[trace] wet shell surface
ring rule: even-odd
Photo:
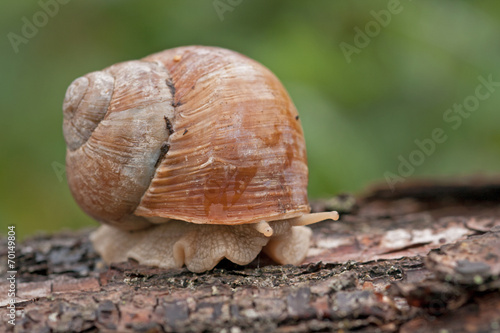
[[[133,258],[143,263],[166,267],[179,267],[185,264],[194,272],[212,268],[224,256],[240,264],[248,263],[265,247],[269,246],[271,238],[290,238],[294,253],[303,248],[298,256],[303,259],[307,250],[310,230],[299,225],[310,223],[313,214],[308,215],[307,186],[308,173],[304,138],[297,111],[286,91],[277,78],[264,66],[236,52],[213,47],[191,46],[167,50],[136,61],[123,62],[76,79],[68,88],[63,106],[64,118],[63,130],[67,146],[67,176],[71,191],[80,207],[91,216],[109,226],[103,226],[93,236],[94,245],[106,261],[111,262]],[[290,256],[269,254],[280,262],[286,262],[278,258]]]

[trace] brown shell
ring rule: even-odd
[[[282,84],[266,67],[236,52],[213,47],[191,46],[167,50],[147,57],[139,61],[124,62],[77,79],[68,89],[64,105],[64,132],[67,144],[67,174],[70,187],[77,202],[85,211],[98,220],[126,229],[138,229],[148,224],[175,219],[196,223],[221,224],[238,224],[278,220],[302,215],[310,210],[307,199],[307,164],[304,138],[297,111]]]

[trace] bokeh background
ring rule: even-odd
[[[407,158],[417,147],[414,141],[430,138],[433,128],[443,128],[448,138],[416,168],[412,177],[461,177],[465,175],[496,174],[500,169],[500,90],[492,92],[455,130],[442,119],[446,110],[475,93],[479,76],[500,81],[500,1],[473,2],[456,0],[428,1],[330,1],[205,0],[193,1],[142,0],[48,0],[32,1],[2,0],[0,7],[0,105],[0,234],[6,232],[7,225],[16,224],[19,237],[39,232],[81,227],[96,224],[77,207],[68,190],[64,172],[65,146],[62,134],[62,103],[66,88],[77,77],[121,61],[139,58],[164,49],[191,44],[212,45],[233,49],[259,61],[272,70],[283,82],[299,110],[306,137],[310,171],[309,193],[312,198],[329,196],[344,192],[358,192],[373,182],[383,181],[385,172],[397,173],[400,155]],[[377,30],[375,17],[389,8],[397,12]],[[348,45],[359,49],[347,58],[340,45]],[[40,25],[35,32],[23,27],[34,20]],[[357,34],[371,28],[368,42]],[[45,14],[50,3],[52,15]]]

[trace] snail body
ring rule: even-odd
[[[86,213],[104,224],[91,237],[95,248],[107,263],[133,258],[140,263],[164,267],[186,267],[192,271],[199,272],[213,268],[224,257],[238,264],[246,264],[252,261],[262,249],[277,262],[297,264],[303,260],[309,247],[310,229],[303,226],[323,219],[339,217],[336,213],[311,214],[307,198],[308,173],[304,138],[297,111],[286,91],[277,78],[264,66],[236,52],[213,47],[191,46],[167,50],[136,61],[123,62],[76,79],[68,88],[63,106],[64,115],[63,130],[67,146],[66,162],[68,182],[75,200]]]

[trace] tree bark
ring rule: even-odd
[[[360,198],[344,195],[311,203],[314,211],[337,209],[342,213],[339,222],[324,221],[313,226],[313,241],[304,265],[298,266],[276,266],[262,253],[250,265],[243,267],[224,261],[211,271],[199,274],[182,269],[167,270],[142,266],[131,261],[106,267],[94,251],[88,239],[89,230],[32,237],[17,246],[17,289],[15,326],[9,324],[8,292],[9,284],[5,277],[0,281],[0,332],[87,332],[108,331],[131,332],[298,332],[348,330],[363,332],[477,332],[500,331],[500,182],[422,182],[406,183],[392,192],[382,186],[373,188]],[[3,238],[0,249],[3,264],[7,261],[7,243]],[[1,265],[0,274],[7,276],[6,265]]]

